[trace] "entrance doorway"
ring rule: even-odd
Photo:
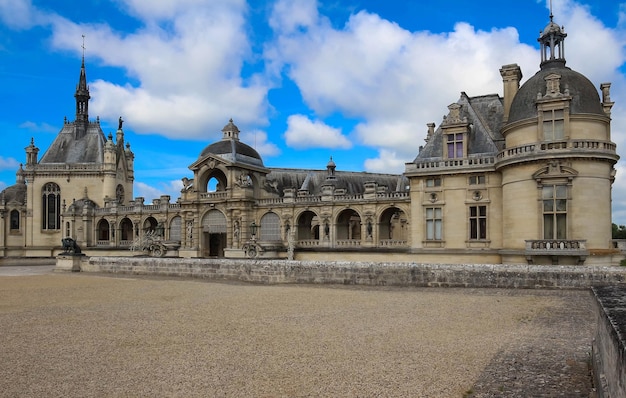
[[[205,241],[203,245],[205,249],[203,255],[205,257],[224,257],[224,251],[226,244],[226,233],[210,233],[206,232],[208,233],[204,233],[204,239]]]

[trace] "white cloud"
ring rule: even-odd
[[[300,149],[311,148],[340,148],[347,149],[352,146],[351,141],[341,134],[341,130],[327,125],[319,120],[312,121],[307,117],[303,115],[291,115],[288,119],[288,128],[284,135],[286,143],[289,147]]]
[[[15,29],[28,29],[46,22],[46,16],[38,10],[32,6],[32,0],[0,0],[0,20],[9,27]]]
[[[13,158],[6,158],[2,156],[0,156],[0,171],[3,170],[13,170],[17,172],[20,162]]]
[[[240,140],[246,143],[251,146],[263,157],[271,157],[279,155],[281,151],[278,146],[268,141],[267,142],[268,137],[266,132],[256,129],[249,132],[244,132],[240,133]]]
[[[400,173],[404,171],[406,161],[408,161],[406,157],[399,155],[395,152],[383,149],[379,151],[379,158],[365,159],[365,166],[368,171],[380,173]]]
[[[154,199],[158,199],[163,195],[170,195],[170,203],[174,203],[180,196],[180,192],[183,187],[182,180],[171,180],[166,182],[159,182],[157,187],[136,180],[134,186],[134,197],[143,197],[146,204],[151,203]]]
[[[30,121],[26,121],[19,125],[20,128],[26,129],[30,131],[40,133],[40,132],[55,133],[59,132],[60,129],[47,123],[37,123]]]
[[[92,98],[91,111],[105,119],[116,119],[121,113],[133,131],[140,133],[156,133],[173,138],[206,138],[206,131],[223,122],[225,114],[236,118],[241,125],[262,125],[267,123],[267,86],[258,74],[245,78],[241,74],[243,65],[253,57],[246,31],[246,19],[247,6],[244,1],[228,2],[210,2],[195,0],[158,2],[134,0],[121,5],[145,25],[128,35],[115,31],[107,24],[78,24],[57,15],[47,17],[52,24],[52,43],[55,48],[78,52],[82,50],[75,39],[84,34],[88,43],[87,62],[97,56],[103,64],[124,69],[130,77],[138,80],[139,86],[124,85],[98,80],[90,84]]]
[[[512,28],[495,29],[489,32],[479,31],[464,23],[457,24],[454,31],[448,34],[434,34],[427,32],[410,32],[391,22],[364,11],[352,16],[342,29],[334,29],[324,17],[310,10],[310,18],[318,17],[314,23],[309,21],[306,30],[291,29],[279,10],[274,22],[288,25],[275,27],[278,37],[274,47],[268,47],[266,54],[274,67],[282,65],[286,73],[297,84],[306,103],[322,118],[326,115],[337,113],[364,120],[354,130],[360,143],[403,156],[406,162],[414,157],[427,131],[426,124],[430,122],[440,122],[448,104],[456,100],[462,90],[471,96],[501,92],[502,84],[499,69],[502,65],[515,62],[528,71],[537,70],[539,62],[538,51],[525,44],[521,44],[516,30]]]

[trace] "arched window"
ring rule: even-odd
[[[59,230],[61,226],[60,223],[60,209],[61,211],[60,187],[55,183],[50,182],[50,183],[45,184],[42,190],[42,230]]]
[[[169,230],[169,239],[175,241],[181,241],[182,217],[178,216],[177,216],[171,219]]]
[[[275,213],[271,212],[267,212],[261,219],[260,238],[261,241],[281,241],[280,220],[279,216]]]
[[[10,213],[10,229],[13,230],[19,230],[20,228],[20,214],[18,210],[12,210]]]

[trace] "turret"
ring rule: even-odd
[[[30,145],[25,148],[26,154],[26,166],[32,166],[37,164],[38,160],[38,156],[39,148],[37,148],[34,144],[34,138],[31,138],[31,142]]]
[[[83,55],[79,79],[75,94],[76,104],[76,139],[80,139],[86,134],[87,126],[89,121],[88,116],[88,106],[90,97],[89,92],[89,88],[87,84],[84,57],[84,53]]]

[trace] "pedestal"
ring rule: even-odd
[[[53,270],[56,272],[81,272],[81,266],[80,268],[82,258],[86,255],[80,253],[78,254],[61,254],[57,256],[55,269]]]

